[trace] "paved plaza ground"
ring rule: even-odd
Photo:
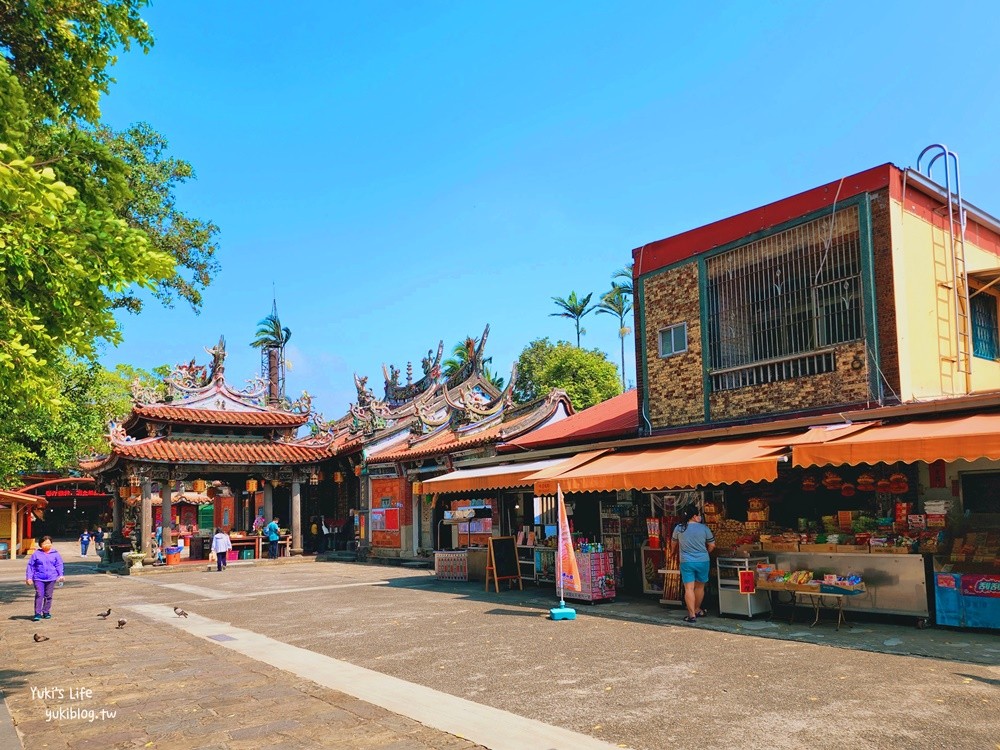
[[[1000,736],[1000,636],[863,621],[839,633],[828,622],[811,629],[805,624],[710,617],[693,627],[682,622],[680,612],[644,599],[578,607],[578,620],[556,623],[545,617],[555,598],[537,587],[486,594],[481,585],[439,582],[427,571],[337,561],[235,566],[222,574],[199,569],[127,577],[99,574],[67,548],[68,580],[56,593],[52,621],[30,622],[32,590],[23,584],[23,563],[0,565],[0,676],[10,717],[0,715],[0,748],[12,747],[12,721],[25,748],[393,748],[676,748],[999,748]],[[106,623],[95,616],[109,607],[114,611]],[[186,619],[172,613],[176,605],[190,614]],[[123,630],[115,629],[118,616],[129,620]],[[35,644],[33,633],[51,638]]]

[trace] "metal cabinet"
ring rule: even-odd
[[[741,571],[756,571],[757,564],[770,562],[766,555],[734,557],[717,557],[717,567],[720,614],[734,614],[749,617],[771,611],[769,595],[765,590],[750,594],[740,594],[739,575]]]

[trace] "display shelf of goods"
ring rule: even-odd
[[[663,550],[657,547],[643,547],[641,551],[642,578],[643,584],[643,593],[652,594],[663,594],[664,576],[659,571],[665,568],[665,556]]]
[[[535,551],[533,547],[521,546],[517,546],[517,553],[518,563],[522,579],[529,580],[536,580]]]
[[[660,604],[682,604],[683,589],[679,569],[679,550],[675,547],[664,554],[664,566],[656,571],[662,581]]]
[[[556,550],[553,548],[540,548],[536,547],[534,552],[535,556],[535,577],[538,582],[555,582],[556,576]]]

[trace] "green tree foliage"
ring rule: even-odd
[[[138,14],[148,0],[0,0],[0,52],[21,84],[26,100],[40,121],[61,122],[81,121],[95,125],[100,118],[99,97],[108,92],[113,79],[109,71],[116,62],[115,50],[128,50],[134,42],[146,53],[154,43],[149,28]]]
[[[632,304],[629,297],[623,288],[617,285],[613,285],[611,290],[604,295],[601,301],[597,306],[596,314],[604,314],[616,316],[619,322],[619,335],[621,347],[621,372],[622,388],[626,388],[625,379],[625,340],[631,333],[631,328],[625,325],[625,319],[632,309]]]
[[[54,369],[58,376],[58,398],[56,407],[13,399],[9,395],[0,393],[0,412],[8,417],[0,426],[0,486],[18,486],[17,474],[27,469],[69,471],[75,467],[81,455],[107,452],[108,421],[126,418],[132,406],[130,386],[135,379],[146,387],[162,389],[162,380],[167,368],[157,369],[156,374],[121,365],[113,372],[85,360],[60,357]]]
[[[617,288],[621,290],[623,294],[631,297],[634,293],[633,288],[633,274],[634,262],[622,268],[615,271],[612,275],[612,281],[613,289]]]
[[[141,309],[137,291],[144,289],[167,305],[180,296],[198,310],[202,290],[215,272],[215,225],[187,217],[177,207],[173,190],[194,175],[188,163],[166,156],[167,141],[145,124],[117,134],[100,124],[99,98],[109,91],[117,52],[136,46],[148,52],[153,38],[139,15],[147,0],[0,0],[0,393],[7,402],[0,412],[9,426],[15,412],[39,424],[46,413],[52,424],[64,419],[76,389],[64,382],[66,361],[90,368],[99,343],[120,340],[114,309]],[[7,466],[19,456],[26,462],[56,462],[58,453],[24,443],[0,424],[0,448]]]
[[[575,409],[579,411],[618,395],[622,392],[616,366],[608,360],[605,353],[596,349],[588,351],[563,340],[553,345],[547,337],[533,341],[522,351],[518,361],[518,369],[514,392],[515,398],[520,404],[545,395],[554,387],[566,391]]]
[[[78,191],[59,180],[51,167],[36,168],[33,157],[21,154],[0,140],[0,366],[0,390],[26,400],[53,400],[58,393],[50,364],[65,350],[79,357],[92,357],[97,339],[118,342],[121,334],[112,313],[113,299],[133,285],[151,288],[155,280],[169,276],[173,265],[171,257],[152,248],[146,237],[110,212],[89,207],[79,199]],[[17,84],[0,61],[0,99],[17,99]]]
[[[574,320],[576,332],[577,347],[579,347],[581,334],[585,334],[586,330],[581,327],[581,322],[583,317],[595,309],[597,305],[589,305],[590,301],[593,296],[591,292],[579,300],[575,291],[572,290],[568,298],[554,297],[552,299],[563,312],[551,313],[550,316],[555,316],[568,318]]]

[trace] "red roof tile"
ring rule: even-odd
[[[310,415],[263,409],[259,411],[238,411],[189,408],[166,405],[144,405],[133,408],[133,417],[176,423],[207,425],[227,425],[291,427],[304,425]]]
[[[154,461],[189,462],[215,464],[244,464],[265,463],[286,464],[307,463],[333,457],[336,453],[332,446],[322,447],[311,447],[293,444],[267,441],[192,440],[157,437],[114,446],[114,454],[121,457]]]
[[[637,390],[632,390],[627,392],[510,441],[506,444],[521,448],[530,449],[592,441],[597,439],[623,437],[637,437],[638,429],[638,413]]]

